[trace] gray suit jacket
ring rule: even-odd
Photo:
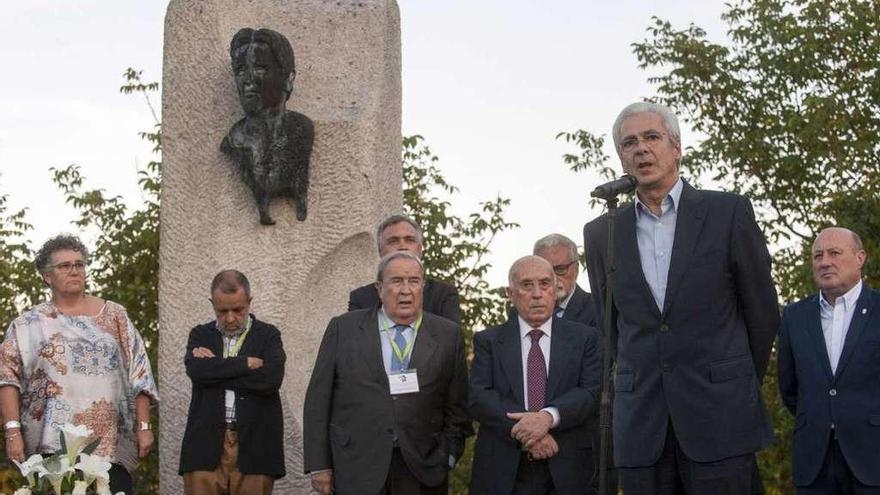
[[[303,420],[304,452],[304,470],[308,472],[333,468],[336,494],[378,493],[386,479],[395,439],[410,471],[424,486],[440,485],[447,476],[449,456],[459,458],[463,451],[465,438],[473,433],[466,411],[467,377],[464,342],[459,327],[447,319],[425,313],[414,344],[410,366],[417,370],[420,389],[417,393],[391,396],[383,362],[376,308],[348,312],[331,320],[322,340],[306,395]]]

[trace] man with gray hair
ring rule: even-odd
[[[579,258],[575,242],[562,234],[552,233],[536,241],[532,253],[546,260],[551,264],[556,277],[556,301],[555,316],[566,320],[578,322],[597,330],[596,314],[590,294],[582,289],[577,282],[579,271]],[[599,476],[600,446],[598,409],[594,409],[589,416],[589,428],[592,439],[593,454],[592,474],[592,490],[598,491]],[[611,482],[610,493],[617,493],[616,473],[612,465],[608,465],[608,478]]]
[[[423,246],[423,236],[421,228],[410,217],[397,214],[387,218],[379,224],[376,234],[379,256],[383,257],[394,251],[406,251],[412,253],[417,257],[421,257]],[[436,279],[425,279],[423,295],[423,310],[444,317],[457,323],[461,323],[461,313],[457,289],[452,285]],[[348,311],[377,307],[380,303],[379,293],[375,283],[371,283],[349,292]]]
[[[533,250],[533,254],[545,259],[551,264],[556,277],[556,299],[555,316],[571,321],[576,321],[588,326],[596,328],[595,312],[589,293],[583,290],[577,283],[577,278],[579,271],[579,258],[576,243],[562,234],[552,233],[536,241]]]
[[[480,426],[475,446],[470,489],[470,495],[508,494],[519,495],[582,495],[587,493],[591,475],[592,457],[589,417],[597,407],[601,345],[595,329],[553,316],[556,299],[556,283],[552,265],[540,256],[526,256],[517,260],[510,268],[507,293],[516,310],[504,324],[474,334],[474,354],[468,400],[471,413]]]
[[[589,222],[584,229],[586,259],[599,321],[603,321],[607,272],[612,272],[612,335],[616,337],[613,434],[614,459],[626,495],[672,493],[681,486],[689,494],[749,494],[759,483],[754,454],[772,441],[772,430],[759,392],[779,322],[776,294],[771,278],[770,257],[749,200],[741,195],[695,189],[680,178],[681,140],[676,116],[663,105],[641,102],[627,106],[613,123],[613,140],[625,172],[639,180],[634,201],[620,208],[614,240],[615,266],[608,267],[608,214]]]
[[[380,259],[376,283],[381,304],[335,317],[329,323],[318,352],[306,394],[303,420],[304,470],[310,475],[313,488],[321,494],[447,495],[447,474],[463,453],[465,438],[473,433],[466,409],[467,373],[463,336],[457,324],[422,310],[424,280],[422,263],[415,254],[405,251],[392,251]]]

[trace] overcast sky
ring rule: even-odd
[[[581,128],[606,135],[618,111],[628,103],[655,94],[645,71],[638,69],[630,44],[644,39],[652,16],[662,17],[682,29],[692,22],[706,29],[713,40],[725,39],[721,0],[524,1],[400,0],[403,60],[403,135],[422,134],[433,150],[447,179],[462,190],[453,200],[456,211],[463,214],[475,209],[479,201],[502,195],[513,200],[506,219],[522,224],[494,241],[490,284],[503,285],[511,261],[529,252],[535,239],[552,232],[564,233],[579,243],[583,223],[600,213],[588,208],[588,193],[600,181],[594,175],[570,173],[560,157],[574,148],[554,139],[557,133]],[[146,81],[161,81],[163,22],[167,1],[31,0],[27,2],[0,2],[0,28],[5,41],[0,49],[5,65],[0,89],[0,194],[8,194],[10,210],[28,207],[28,220],[37,227],[31,238],[36,245],[59,231],[76,231],[70,223],[75,215],[51,181],[49,169],[79,163],[90,187],[103,187],[134,205],[141,201],[136,174],[150,159],[150,148],[136,134],[152,127],[152,116],[141,99],[118,93],[126,67],[142,68]],[[684,132],[685,145],[693,137]]]

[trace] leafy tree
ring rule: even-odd
[[[789,302],[815,291],[810,277],[809,254],[814,235],[825,226],[842,224],[862,234],[868,253],[880,254],[880,169],[880,19],[877,0],[737,0],[729,4],[722,18],[728,25],[727,45],[709,41],[704,30],[694,25],[678,31],[669,22],[653,17],[646,40],[632,45],[640,67],[660,75],[648,78],[657,87],[658,101],[676,109],[686,124],[702,137],[702,142],[686,148],[681,167],[687,177],[709,177],[725,188],[747,195],[754,202],[761,226],[774,249],[774,273],[782,301]],[[764,383],[764,396],[776,428],[777,442],[759,456],[768,493],[792,493],[789,456],[791,420],[776,391],[775,364]],[[563,157],[572,170],[597,169],[607,175],[614,173],[602,151],[604,137],[582,130],[558,135],[580,149]],[[880,284],[880,265],[875,261],[865,266],[868,284]]]
[[[10,323],[25,307],[36,304],[41,297],[43,285],[33,265],[33,252],[24,236],[33,228],[26,220],[26,210],[23,209],[13,213],[8,213],[6,204],[7,196],[0,193],[0,339]],[[15,469],[0,470],[0,491],[12,493],[15,484],[20,480],[20,476]],[[5,460],[5,449],[0,449],[0,466]]]
[[[80,213],[74,224],[82,230],[95,231],[97,235],[89,269],[90,290],[104,298],[120,303],[126,308],[133,323],[142,333],[153,370],[157,369],[158,335],[157,331],[159,219],[159,189],[161,178],[161,161],[151,161],[144,171],[139,172],[139,182],[145,199],[142,206],[133,210],[127,207],[120,196],[109,196],[101,189],[84,189],[84,180],[77,165],[71,165],[62,169],[52,169],[53,180],[66,197],[66,201]],[[42,285],[31,263],[32,254],[27,244],[20,239],[31,227],[24,219],[24,210],[3,218],[5,196],[0,203],[0,257],[4,262],[0,267],[0,308],[10,310],[3,314],[16,315],[23,306],[35,303],[41,294]],[[157,443],[149,457],[140,463],[137,476],[139,493],[158,493],[158,431],[156,431]],[[140,72],[129,68],[124,75],[126,83],[120,90],[124,93],[141,93],[152,111],[149,95],[158,88],[158,83],[143,84]],[[143,138],[154,144],[154,153],[161,153],[161,130],[157,119],[154,132],[140,133]],[[158,410],[153,408],[151,420],[154,429],[158,430]],[[5,479],[18,480],[13,468],[4,472]]]
[[[497,324],[506,318],[506,297],[502,288],[493,288],[485,281],[485,275],[491,266],[486,260],[492,242],[498,233],[519,226],[504,220],[505,209],[511,200],[499,196],[492,200],[480,203],[480,208],[466,217],[460,217],[452,213],[452,205],[447,198],[459,190],[447,182],[438,168],[438,158],[433,155],[421,136],[416,135],[403,138],[404,211],[424,229],[425,247],[422,256],[427,273],[458,287],[463,313],[462,328],[470,350],[474,330]],[[471,439],[450,478],[451,494],[467,494],[473,451],[473,439]]]
[[[517,223],[504,221],[505,208],[510,204],[510,200],[499,196],[492,200],[479,203],[480,210],[463,217],[452,214],[450,201],[444,198],[456,193],[459,189],[445,181],[437,165],[438,159],[425,144],[422,136],[416,135],[403,138],[404,211],[424,229],[425,247],[422,257],[427,271],[431,276],[455,285],[459,290],[463,312],[463,326],[469,343],[475,330],[496,324],[505,318],[505,296],[502,288],[491,288],[484,278],[491,265],[486,260],[491,244],[499,232],[518,227]]]
[[[32,230],[33,226],[27,222],[25,209],[12,213],[7,212],[7,195],[0,194],[0,337],[11,322],[25,307],[36,304],[43,294],[43,285],[36,273],[33,263],[34,253],[25,237],[28,231]]]

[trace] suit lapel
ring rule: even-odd
[[[563,313],[563,318],[572,321],[579,321],[579,316],[586,303],[586,294],[579,286],[575,285],[574,292],[570,300]]]
[[[517,316],[512,316],[505,325],[498,340],[498,344],[500,353],[500,361],[517,400],[517,404],[525,406],[523,383],[522,350]]]
[[[556,391],[569,358],[572,348],[568,341],[568,334],[558,318],[554,317],[551,326],[550,354],[548,380],[545,395],[547,401],[551,400],[556,395]]]
[[[833,377],[827,348],[825,342],[821,324],[820,309],[818,296],[814,296],[809,303],[809,309],[807,317],[808,321],[806,327],[806,331],[810,338],[817,353],[820,363],[830,383],[833,379]]]
[[[374,308],[367,312],[361,321],[359,331],[360,347],[364,350],[361,354],[368,368],[376,379],[387,387],[388,383],[383,359],[378,322],[378,308]]]
[[[615,276],[613,290],[622,288],[620,280],[636,280],[640,291],[645,299],[646,307],[651,308],[652,312],[659,318],[660,310],[657,306],[645,277],[638,248],[635,213],[633,203],[631,203],[619,211],[617,225],[616,238],[617,254],[613,268],[615,272],[623,272],[627,271],[634,272],[627,276]]]
[[[867,284],[863,283],[860,296],[857,301],[855,309],[847,332],[842,351],[836,372],[835,379],[840,376],[854,350],[858,343],[860,337],[866,327],[868,321],[872,315],[872,309],[871,290]]]
[[[413,347],[412,356],[409,364],[409,368],[414,368],[418,370],[425,370],[437,346],[436,336],[434,327],[430,324],[428,318],[423,316],[423,321],[416,335],[416,339]]]
[[[700,193],[685,181],[678,205],[676,205],[676,226],[664,300],[663,314],[667,313],[672,302],[674,295],[689,264],[705,217],[705,213]]]

